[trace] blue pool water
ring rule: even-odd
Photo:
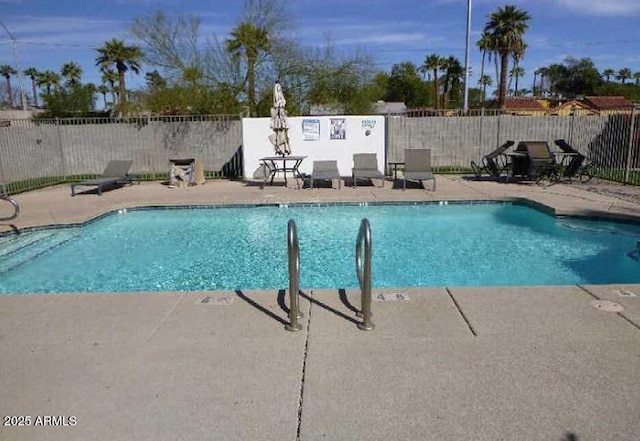
[[[301,252],[301,288],[351,288],[357,286],[354,264],[355,241],[361,219],[366,216],[371,223],[373,243],[373,287],[436,286],[466,286],[631,283],[640,282],[640,263],[628,257],[640,238],[640,227],[636,225],[554,218],[529,207],[502,203],[487,204],[331,206],[140,210],[106,216],[83,227],[37,231],[0,239],[0,293],[17,293],[168,291],[255,289],[277,289],[288,287],[286,232],[287,222],[291,217],[297,223]]]

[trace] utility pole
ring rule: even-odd
[[[471,24],[471,20],[472,0],[467,0],[466,35],[465,58],[465,69],[464,92],[464,96],[463,109],[465,113],[469,111],[469,102],[468,104],[469,96],[470,56],[470,44]]]
[[[26,114],[27,110],[27,105],[26,96],[24,90],[24,86],[22,76],[22,69],[21,69],[19,53],[17,45],[17,41],[13,35],[8,29],[4,23],[0,19],[0,25],[8,35],[11,38],[15,58],[17,74],[20,92],[23,110]]]

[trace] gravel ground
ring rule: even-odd
[[[579,188],[596,193],[618,198],[619,199],[632,202],[640,203],[640,186],[624,185],[619,183],[602,180],[594,179],[585,184],[579,183],[570,184]]]

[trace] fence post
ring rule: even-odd
[[[59,155],[61,162],[61,168],[60,172],[65,182],[68,178],[66,171],[67,167],[65,165],[65,157],[63,149],[62,140],[62,135],[60,126],[59,121],[59,117],[55,117],[55,123],[58,139]]]
[[[568,143],[573,146],[573,139],[574,123],[575,119],[576,109],[575,105],[572,105],[571,111],[570,114],[570,123],[569,130]]]
[[[632,153],[634,139],[635,123],[635,113],[636,107],[634,106],[631,111],[631,117],[629,135],[627,153],[625,172],[624,182],[625,184],[629,183],[629,177],[631,165]]]
[[[481,158],[483,150],[483,126],[485,113],[485,109],[486,108],[482,107],[480,113],[479,127],[478,140],[478,149],[477,154],[475,159],[478,160]]]
[[[497,123],[496,138],[496,142],[495,147],[501,146],[500,145],[500,139],[501,125],[502,113],[503,112],[499,111],[497,117],[498,115]]]

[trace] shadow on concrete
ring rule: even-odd
[[[355,314],[359,313],[360,311],[359,309],[352,304],[348,298],[346,291],[343,287],[338,289],[340,299],[343,304],[344,305]]]
[[[308,295],[301,291],[299,295],[307,299],[311,303],[327,311],[332,313],[337,316],[356,325],[360,323],[358,320],[342,312],[337,310],[326,304]]]
[[[263,313],[278,322],[284,325],[288,324],[288,320],[282,318],[263,306],[259,304],[254,300],[249,297],[240,290],[236,290],[235,292],[238,297],[259,311]],[[278,293],[278,304],[281,305],[284,303],[284,290],[280,290]]]

